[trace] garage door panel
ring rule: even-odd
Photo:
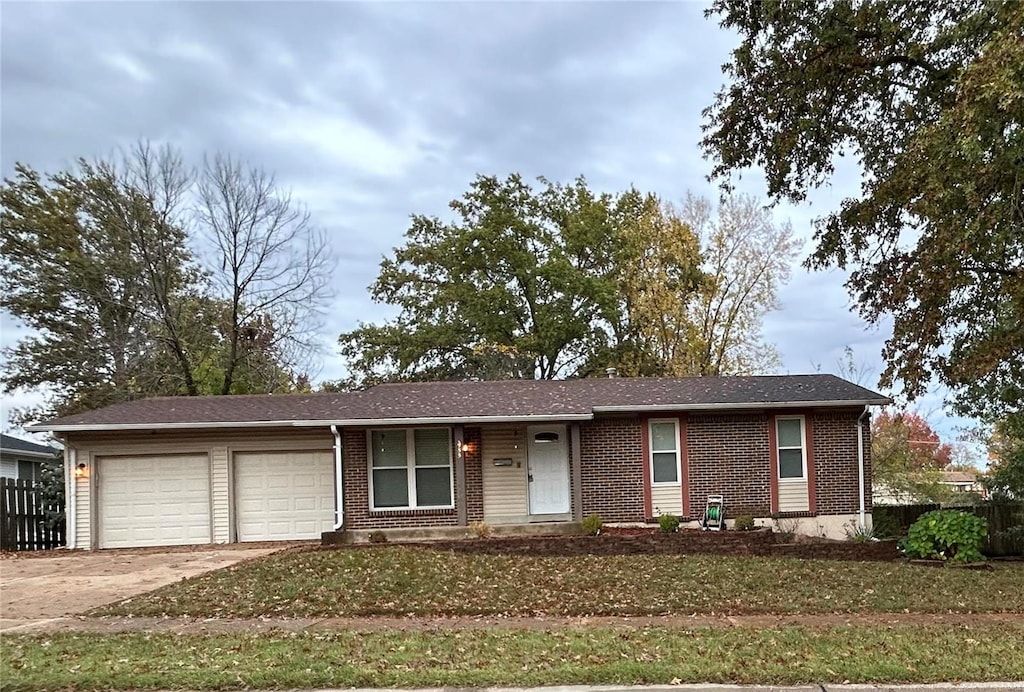
[[[314,539],[333,527],[334,497],[333,453],[328,451],[307,452],[235,453],[236,525],[239,541],[287,540]]]
[[[99,546],[105,548],[209,543],[211,539],[209,462],[207,456],[162,455],[134,457],[105,457],[98,460],[99,530]]]

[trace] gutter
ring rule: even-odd
[[[858,448],[859,510],[859,526],[862,530],[866,528],[865,495],[865,461],[864,446],[863,423],[864,418],[870,413],[870,406],[866,404],[864,410],[857,419]]]
[[[627,412],[686,411],[719,410],[760,410],[767,409],[841,407],[884,405],[892,403],[891,399],[884,398],[880,399],[846,400],[812,401],[774,402],[720,403],[686,404],[631,405],[627,406],[593,406],[594,413]]]
[[[341,435],[336,425],[331,425],[330,427],[335,439],[334,447],[335,465],[335,483],[336,503],[335,516],[336,520],[334,526],[335,531],[342,529],[344,522],[344,495],[343,472],[343,453]]]
[[[113,424],[60,424],[56,425],[42,424],[27,426],[26,430],[34,432],[69,432],[171,429],[225,429],[281,427],[297,427],[301,428],[333,426],[383,426],[448,425],[472,423],[532,423],[593,420],[593,414],[567,414],[504,416],[393,418],[256,421],[216,421],[164,423],[160,422]]]

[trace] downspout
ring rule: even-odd
[[[864,418],[870,413],[870,406],[866,404],[864,410],[857,420],[858,444],[859,503],[859,526],[862,530],[866,528],[865,492],[865,465],[864,446],[863,423]]]
[[[77,465],[77,451],[71,446],[67,434],[62,439],[65,449],[65,480],[66,494],[68,499],[65,520],[65,543],[67,549],[75,549],[77,545],[77,479],[75,472]]]
[[[344,522],[344,490],[343,477],[342,444],[341,435],[336,425],[331,425],[330,428],[335,439],[334,448],[335,462],[336,508],[335,512],[336,520],[334,526],[335,531],[342,529]]]

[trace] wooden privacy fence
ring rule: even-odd
[[[988,535],[982,548],[983,554],[993,557],[1024,554],[1024,545],[1005,536],[1003,532],[1012,527],[1024,525],[1024,503],[981,504],[946,508],[973,514],[986,520],[988,524]],[[905,535],[910,526],[924,513],[942,508],[937,504],[923,504],[919,505],[877,505],[873,507],[872,512],[876,522],[882,521],[884,516],[890,518],[900,535]]]
[[[63,506],[45,503],[42,497],[42,490],[30,480],[22,479],[0,478],[0,550],[18,551],[51,549],[65,545],[65,527],[63,521],[56,522],[56,526],[50,526],[47,517],[47,512],[58,513],[63,511]]]

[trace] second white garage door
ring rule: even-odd
[[[99,548],[198,544],[210,542],[210,464],[207,456],[154,455],[130,457],[105,457],[98,460]]]
[[[333,453],[329,451],[308,452],[235,453],[234,458],[237,541],[296,540],[320,538],[322,532],[333,529],[334,494]]]

